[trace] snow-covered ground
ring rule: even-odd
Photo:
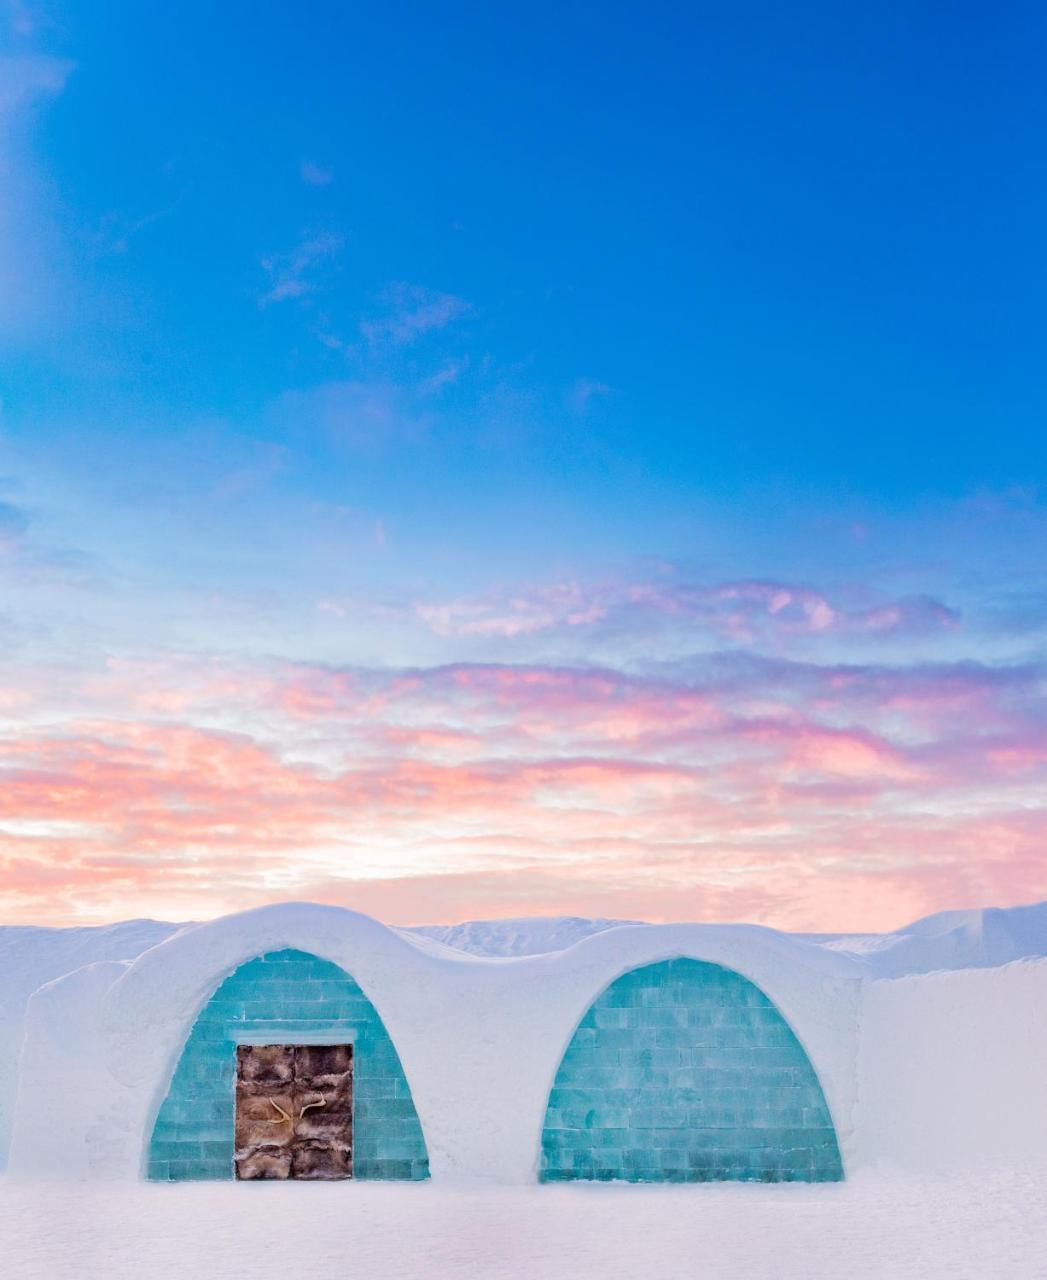
[[[20,1280],[187,1280],[256,1280],[263,1276],[365,1276],[370,1280],[630,1280],[653,1276],[694,1277],[706,1280],[1035,1280],[1047,1275],[1047,1177],[1014,1171],[961,1178],[868,1173],[844,1185],[596,1186],[504,1188],[426,1184],[275,1184],[89,1185],[41,1188],[0,1182],[0,1221],[4,1273]]]

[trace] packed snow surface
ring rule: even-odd
[[[630,1280],[648,1276],[698,1277],[708,1280],[1041,1280],[1047,1273],[1044,1175],[1015,1171],[961,1178],[868,1174],[838,1185],[593,1186],[496,1188],[479,1185],[316,1183],[87,1184],[46,1188],[0,1181],[0,1217],[5,1273],[21,1280],[52,1280],[65,1275],[91,1280],[256,1280],[262,1276],[362,1275],[374,1280]]]

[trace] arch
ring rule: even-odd
[[[152,1180],[233,1179],[234,1088],[237,1043],[316,1043],[344,1041],[354,1044],[353,1172],[356,1179],[422,1179],[429,1177],[428,1158],[424,1137],[399,1056],[376,1009],[353,978],[335,964],[303,951],[286,949],[261,955],[243,964],[221,982],[200,1012],[186,1041],[155,1120],[146,1156],[146,1176]]]
[[[835,1128],[817,1075],[803,1047],[773,1002],[742,974],[713,963],[679,957],[633,969],[610,984],[587,1009],[562,1057],[547,1104],[541,1143],[540,1180],[713,1181],[835,1181],[844,1177]]]

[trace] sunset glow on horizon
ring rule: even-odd
[[[1024,31],[956,13],[946,41],[933,15],[849,14],[843,31],[829,5],[697,17],[613,7],[595,26],[581,9],[497,14],[409,5],[386,13],[319,4],[300,20],[247,6],[6,6],[0,90],[0,923],[91,924],[142,916],[189,921],[287,899],[339,904],[400,924],[562,913],[652,920],[745,921],[804,931],[883,931],[936,911],[1047,898],[1047,442],[1042,340],[1046,185],[1033,163],[1046,109]],[[989,96],[970,65],[982,58],[1011,69]]]

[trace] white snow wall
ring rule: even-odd
[[[1024,960],[994,968],[958,970],[863,983],[855,1148],[861,1165],[893,1165],[919,1171],[975,1170],[995,1165],[1047,1164],[1047,960]]]
[[[0,926],[0,1172],[7,1162],[17,1088],[18,1063],[24,1034],[27,1005],[32,993],[45,984],[95,962],[130,960],[177,931],[182,926],[146,920],[134,920],[110,926],[59,929],[27,926]]]

